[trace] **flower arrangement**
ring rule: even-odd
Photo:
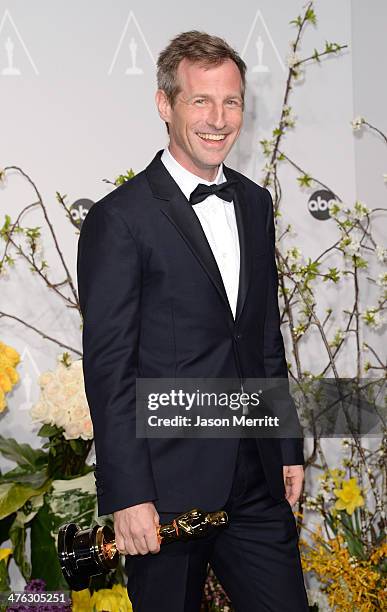
[[[383,609],[383,601],[385,597],[385,576],[383,580],[381,565],[387,553],[387,543],[381,544],[365,559],[360,559],[350,554],[345,538],[340,533],[328,541],[323,537],[321,527],[313,535],[310,543],[303,542],[303,567],[305,571],[312,572],[318,577],[320,583],[326,592],[329,604],[329,609],[335,609],[345,612],[371,612]]]
[[[72,361],[67,353],[65,359],[61,359],[54,371],[43,373],[38,380],[41,391],[40,399],[31,409],[32,420],[64,429],[62,434],[66,440],[73,440],[79,438],[83,440],[93,440],[93,429],[87,399],[85,394],[82,365],[82,360]]]
[[[301,557],[304,571],[312,573],[319,581],[326,596],[330,609],[337,609],[347,612],[353,611],[368,612],[375,610],[382,610],[385,593],[387,568],[385,562],[387,551],[385,514],[382,508],[381,501],[376,494],[372,508],[365,508],[365,497],[356,476],[347,477],[346,470],[359,474],[359,478],[364,479],[358,464],[349,459],[344,459],[344,468],[327,469],[320,477],[319,488],[315,497],[306,497],[305,507],[324,519],[314,530],[302,526],[310,535],[310,539],[300,538]],[[378,452],[368,458],[368,470],[373,466],[375,470],[385,460],[384,453]],[[352,447],[346,442],[345,447]]]
[[[9,536],[14,548],[13,557],[27,583],[32,576],[42,576],[51,591],[66,587],[57,556],[56,539],[59,527],[63,522],[75,520],[84,527],[89,526],[95,518],[96,508],[96,498],[92,468],[87,461],[93,442],[91,420],[84,389],[81,360],[73,361],[66,351],[58,359],[58,364],[54,371],[42,374],[39,379],[42,395],[32,409],[32,418],[41,424],[38,435],[47,440],[41,444],[41,448],[35,449],[26,443],[20,444],[15,439],[0,437],[0,451],[3,456],[15,463],[16,467],[0,475],[0,535],[4,535],[0,543]],[[25,555],[26,528],[31,529],[31,560]],[[0,562],[0,570],[5,562]]]
[[[9,393],[19,380],[19,375],[15,368],[20,361],[20,355],[16,350],[0,341],[0,413],[4,411],[7,405],[6,400],[6,394]]]

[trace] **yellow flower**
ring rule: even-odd
[[[4,411],[6,407],[5,396],[5,394],[1,388],[0,386],[0,413]]]
[[[0,341],[0,413],[6,408],[5,394],[11,391],[13,386],[19,381],[19,376],[15,368],[20,360],[20,355],[16,350]]]
[[[20,354],[13,348],[1,342],[0,343],[0,350],[9,362],[12,367],[16,366],[20,361]]]
[[[367,559],[355,559],[350,553],[343,537],[339,534],[334,538],[326,540],[322,535],[321,525],[316,532],[312,533],[310,543],[300,537],[300,546],[302,565],[305,572],[310,572],[317,577],[328,597],[330,608],[342,612],[352,612],[356,609],[360,612],[371,612],[379,608],[377,603],[385,600],[385,586],[381,578],[380,569],[377,565],[386,553],[387,545],[385,544],[374,550]]]
[[[90,602],[91,596],[89,589],[85,589],[80,591],[72,591],[71,595],[72,601],[72,612],[84,612],[92,609]]]
[[[364,505],[364,499],[359,488],[357,483],[356,478],[351,478],[347,481],[342,481],[342,489],[334,489],[334,492],[337,498],[338,498],[335,504],[335,508],[338,510],[345,510],[350,516],[354,512],[355,508]]]
[[[13,553],[12,549],[8,548],[0,548],[0,561],[4,561],[3,560],[7,561],[8,557]]]
[[[330,476],[334,483],[336,487],[340,487],[341,486],[343,477],[345,473],[344,470],[338,469],[340,468],[336,468],[334,469],[330,469],[329,472]]]
[[[90,609],[92,609],[96,612],[132,612],[132,607],[128,597],[126,588],[124,586],[116,584],[110,589],[103,589],[94,592],[90,600]]]

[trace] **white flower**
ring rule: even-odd
[[[357,131],[361,129],[363,124],[364,124],[365,119],[363,117],[359,116],[355,118],[350,122],[354,131]]]
[[[370,213],[370,209],[359,201],[358,200],[355,204],[354,208],[351,212],[351,215],[353,219],[362,220],[366,215],[366,214]]]
[[[341,203],[338,201],[333,199],[329,201],[328,206],[329,213],[331,217],[336,217],[341,210]]]
[[[387,273],[381,274],[379,274],[377,280],[376,279],[376,284],[381,287],[387,286]]]
[[[39,385],[42,387],[48,384],[49,380],[50,382],[53,376],[52,372],[45,372],[39,376],[38,381]]]
[[[49,422],[48,418],[50,413],[49,405],[43,401],[39,401],[32,407],[31,412],[31,416],[34,422],[35,421],[41,421],[39,422],[45,423]]]
[[[74,422],[80,421],[87,417],[88,417],[89,413],[86,407],[82,405],[77,405],[79,406],[74,406],[70,411],[69,410],[70,414],[71,421],[76,421]]]
[[[263,172],[266,173],[271,173],[271,174],[275,172],[275,168],[273,164],[266,164],[264,167]]]
[[[85,440],[92,439],[93,439],[93,427],[92,422],[90,418],[86,418],[81,424],[81,438]]]
[[[351,240],[351,242],[347,247],[347,251],[350,255],[354,255],[358,253],[360,249],[360,242],[357,240]]]
[[[288,260],[289,265],[291,265],[297,263],[300,259],[302,254],[301,250],[297,247],[293,247],[289,249],[288,249],[286,253],[286,257]]]
[[[383,317],[381,313],[376,311],[376,309],[372,308],[368,308],[370,309],[366,309],[362,315],[362,317],[364,321],[368,326],[372,328],[377,329],[382,326],[384,322]]]
[[[93,439],[93,429],[84,386],[82,360],[73,362],[69,359],[66,366],[59,359],[56,369],[51,372],[45,372],[38,378],[41,389],[41,395],[39,401],[31,410],[33,420],[51,424],[64,429],[64,435],[66,439],[81,438],[85,440]]]
[[[81,428],[81,424],[79,423],[68,423],[65,428],[64,431],[64,437],[69,440],[70,439],[75,439],[81,437],[82,430]]]
[[[287,65],[291,68],[292,68],[300,61],[300,57],[293,51],[287,56]]]
[[[351,256],[359,253],[360,247],[360,241],[355,239],[353,236],[349,236],[347,235],[340,241],[340,246],[343,250],[345,256]]]
[[[344,338],[344,333],[342,329],[340,328],[338,328],[334,336],[333,340],[329,342],[329,345],[332,347],[337,347],[340,345]]]
[[[380,263],[384,263],[386,261],[387,257],[387,249],[386,249],[381,246],[377,245],[375,250],[376,256],[378,260]]]
[[[305,72],[299,67],[295,67],[297,68],[293,68],[293,78],[299,82],[301,82],[303,81],[305,77]]]

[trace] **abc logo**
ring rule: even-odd
[[[308,202],[308,209],[313,217],[319,220],[326,220],[330,218],[329,207],[330,203],[336,199],[333,193],[327,190],[320,190],[313,193],[310,198]]]
[[[90,208],[93,206],[94,202],[88,199],[79,199],[73,203],[70,207],[70,211],[72,223],[79,229],[80,229],[85,218]]]

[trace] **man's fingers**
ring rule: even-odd
[[[133,538],[133,542],[138,554],[146,555],[149,551],[145,537],[146,536],[138,536]]]
[[[133,542],[132,538],[128,538],[127,540],[126,547],[126,554],[133,556],[138,554],[138,552]]]
[[[157,530],[160,518],[152,502],[146,502],[114,512],[114,527],[117,550],[123,554],[137,555],[138,554],[144,555],[150,552],[157,553],[160,549],[157,534]]]
[[[158,553],[160,550],[160,545],[158,539],[157,529],[155,528],[153,532],[147,533],[145,536],[146,543],[149,551],[150,552],[154,554]]]
[[[116,540],[116,548],[119,553],[124,555],[128,554],[133,555],[139,554],[138,553],[133,543],[133,539],[129,536],[124,537],[116,537],[115,542]]]

